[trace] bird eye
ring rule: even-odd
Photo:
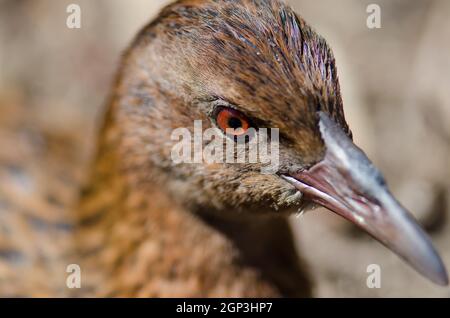
[[[220,107],[216,113],[215,119],[218,126],[226,133],[233,136],[240,136],[245,134],[250,127],[250,122],[248,118],[244,114],[234,109],[226,107]]]

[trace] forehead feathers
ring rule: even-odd
[[[189,82],[200,92],[228,100],[232,103],[242,107],[252,115],[266,119],[271,126],[288,129],[289,125],[317,132],[317,111],[325,111],[348,132],[343,114],[342,105],[334,58],[330,49],[324,39],[319,36],[283,2],[264,0],[188,0],[178,2],[165,8],[161,15],[141,35],[151,35],[163,31],[168,42],[174,44],[186,62],[182,73],[188,74]]]

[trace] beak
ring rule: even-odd
[[[305,198],[334,212],[354,223],[401,257],[420,273],[439,285],[448,285],[448,278],[446,270],[441,259],[432,245],[430,239],[413,218],[396,200],[389,191],[382,176],[369,160],[362,150],[358,148],[344,132],[324,113],[319,113],[320,120],[319,122],[321,134],[327,150],[324,159],[307,170],[294,173],[283,178],[292,183],[301,192]]]

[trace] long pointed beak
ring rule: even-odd
[[[396,200],[389,191],[382,176],[365,155],[339,127],[339,126],[324,113],[320,113],[320,130],[327,150],[324,159],[306,171],[300,171],[284,178],[294,184],[297,188],[307,199],[328,209],[340,215],[360,227],[401,257],[420,273],[439,285],[448,285],[448,277],[444,264],[431,243],[430,239],[413,218]]]

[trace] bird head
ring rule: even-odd
[[[289,213],[317,205],[325,207],[357,225],[399,255],[421,273],[438,284],[448,284],[445,268],[429,239],[406,210],[391,195],[382,176],[365,155],[352,141],[352,135],[345,120],[334,57],[327,43],[285,4],[279,1],[251,0],[226,1],[212,0],[184,0],[166,7],[154,21],[140,32],[125,56],[112,105],[115,120],[121,128],[120,148],[125,168],[137,183],[152,183],[164,188],[178,201],[194,211],[211,211],[236,218],[246,215]],[[175,162],[173,132],[184,127],[191,137],[187,139],[191,155],[206,148],[212,139],[204,138],[203,130],[210,129],[223,138],[220,143],[237,143],[237,137],[251,128],[258,133],[262,128],[277,129],[277,135],[267,134],[268,149],[276,142],[277,164],[275,171],[262,173],[268,162],[205,162],[202,156],[187,162]],[[250,137],[244,140],[244,149],[249,149]],[[201,125],[201,133],[196,132],[195,120]],[[236,147],[231,154],[234,159],[238,156]]]

